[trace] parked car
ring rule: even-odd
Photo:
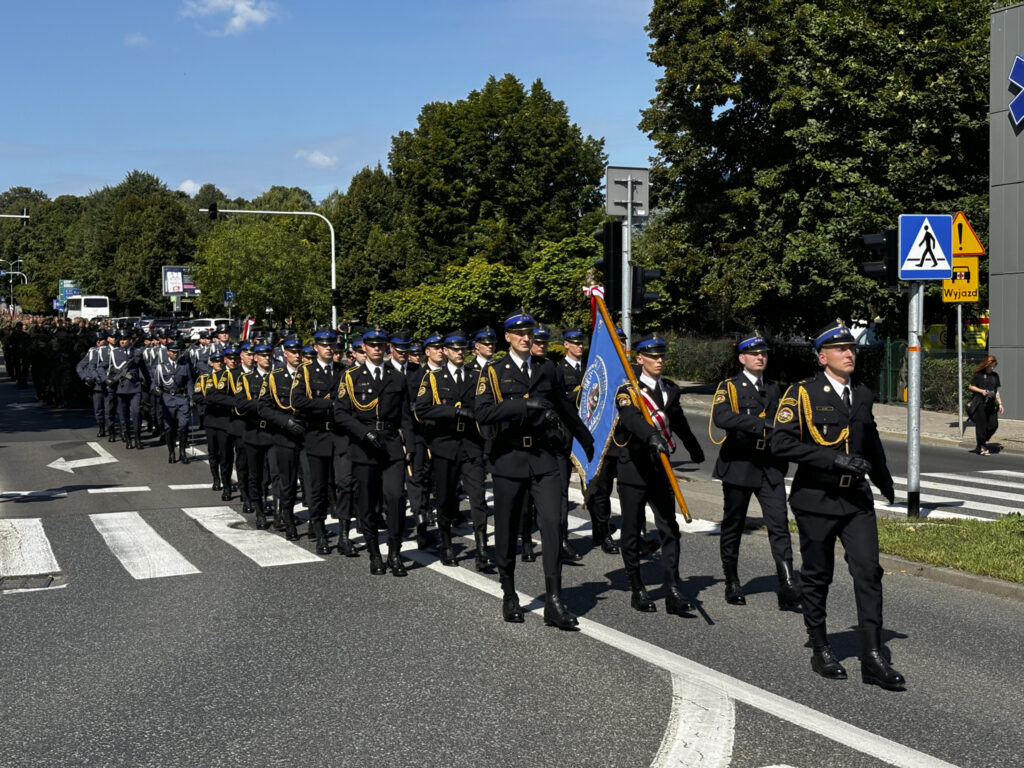
[[[202,331],[208,331],[212,334],[218,325],[226,323],[229,327],[229,332],[233,338],[237,338],[240,333],[241,328],[239,323],[229,318],[196,318],[191,320],[188,328],[191,340],[197,340]]]

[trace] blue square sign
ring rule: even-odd
[[[952,215],[925,214],[923,215],[900,215],[899,220],[899,261],[898,272],[900,280],[947,280],[952,278]]]

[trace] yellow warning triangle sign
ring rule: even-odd
[[[952,228],[953,256],[981,256],[986,254],[985,249],[962,211],[957,213],[953,221]]]

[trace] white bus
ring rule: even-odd
[[[110,316],[110,308],[108,296],[92,295],[77,295],[66,298],[66,315],[68,319],[82,318],[86,320],[91,320],[97,318],[105,318]]]

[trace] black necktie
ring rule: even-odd
[[[463,383],[462,368],[456,370],[456,381],[457,385],[461,387]]]
[[[852,405],[850,391],[850,387],[848,386],[844,388],[842,398],[847,409],[851,409]]]
[[[522,372],[527,379],[530,379],[530,371],[528,362],[523,362],[522,367]]]
[[[764,384],[762,379],[758,379],[756,386],[757,391],[759,395],[763,398],[765,394],[765,389]]]
[[[664,408],[664,400],[660,385],[655,385],[652,391],[655,400],[660,410]]]
[[[375,382],[379,384],[381,381],[381,370],[379,367],[375,369],[374,374],[374,378]]]

